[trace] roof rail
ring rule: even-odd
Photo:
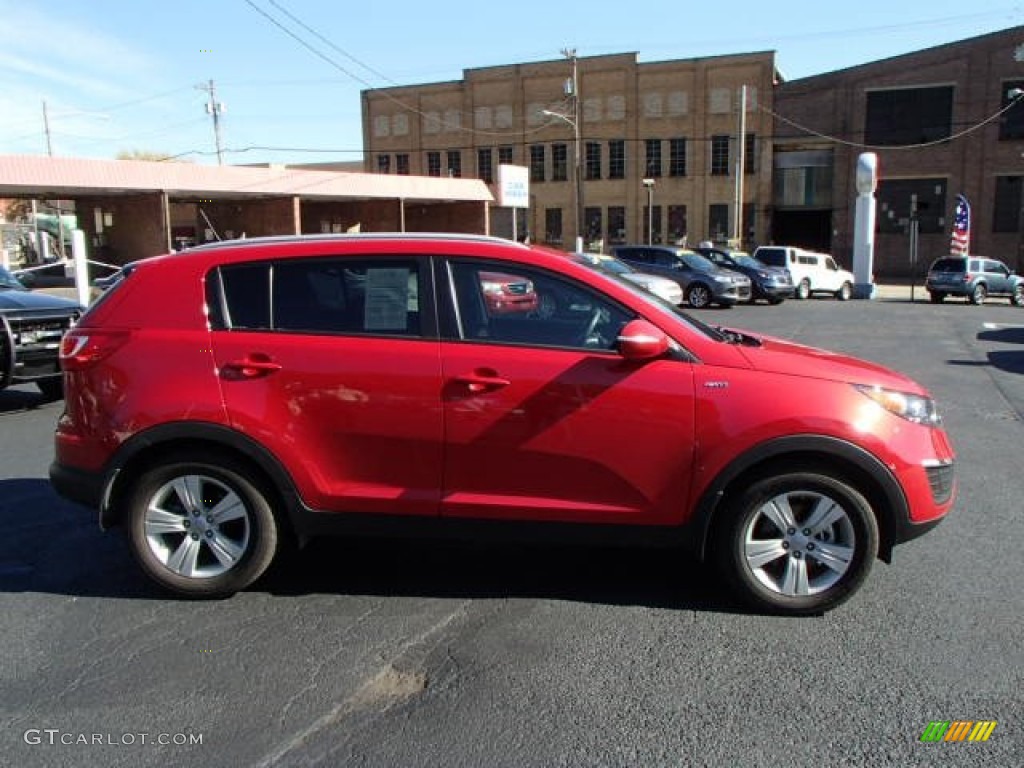
[[[393,239],[426,241],[451,240],[464,242],[497,243],[527,247],[520,243],[490,235],[434,232],[375,232],[373,233],[346,233],[286,235],[231,239],[202,244],[187,249],[188,251],[207,250],[246,246],[252,244],[264,244],[310,242],[341,242],[395,240]]]

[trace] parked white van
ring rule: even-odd
[[[843,301],[850,299],[853,291],[854,277],[850,272],[839,268],[833,258],[829,255],[790,246],[758,246],[753,253],[754,258],[769,266],[787,268],[790,272],[795,288],[794,297],[798,299],[806,299],[813,293],[829,293]]]

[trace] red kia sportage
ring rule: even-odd
[[[699,557],[712,559],[737,593],[759,609],[792,614],[818,613],[847,599],[864,581],[876,556],[888,560],[893,546],[933,527],[953,506],[955,456],[928,392],[912,380],[876,365],[766,337],[710,327],[626,282],[541,250],[488,237],[398,234],[254,239],[205,246],[132,264],[62,341],[67,406],[57,425],[51,480],[61,495],[97,509],[102,527],[122,524],[142,569],[163,586],[193,596],[227,595],[248,586],[264,572],[282,544],[322,533],[386,533],[565,537],[586,532],[618,543],[688,545]],[[485,290],[488,272],[508,275],[565,298],[566,313],[494,313]]]

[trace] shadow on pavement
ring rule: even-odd
[[[633,605],[712,612],[747,612],[730,598],[712,569],[675,550],[625,549],[581,546],[501,544],[468,542],[322,538],[314,541],[301,550],[289,553],[248,591],[282,596],[311,594],[480,598],[531,597],[616,605]],[[176,600],[175,596],[152,584],[136,566],[121,531],[100,532],[93,512],[59,499],[46,479],[0,479],[0,525],[6,533],[0,542],[0,593],[37,592],[61,595],[151,600]]]

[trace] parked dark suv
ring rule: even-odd
[[[747,276],[721,267],[692,250],[680,247],[650,245],[612,246],[612,255],[641,271],[672,279],[682,287],[685,299],[692,308],[703,308],[715,303],[721,306],[730,306],[742,301],[748,301],[752,295],[751,282]]]
[[[994,259],[976,256],[951,256],[937,259],[929,269],[926,280],[926,287],[933,303],[940,303],[948,296],[964,296],[971,304],[980,305],[990,296],[1007,297],[1015,306],[1024,306],[1024,279],[1017,275],[1002,262]]]
[[[794,284],[788,269],[768,266],[742,251],[736,251],[701,245],[694,250],[719,266],[745,275],[751,280],[752,288],[751,303],[761,298],[771,304],[777,304],[794,295]]]
[[[123,525],[141,569],[165,587],[193,596],[227,595],[257,580],[280,549],[318,534],[555,538],[688,548],[718,565],[723,581],[760,609],[792,614],[817,613],[839,604],[859,589],[876,558],[889,559],[893,547],[934,527],[952,507],[956,489],[953,450],[927,389],[895,371],[778,339],[710,326],[626,281],[542,249],[481,236],[380,235],[240,239],[137,262],[97,300],[61,344],[67,396],[56,430],[51,479],[59,494],[97,509],[101,526]],[[565,298],[569,311],[542,318],[537,312],[490,312],[488,274],[506,275]]]
[[[65,332],[72,327],[84,310],[77,302],[44,293],[31,291],[10,272],[0,267],[0,389],[13,384],[33,382],[47,398],[58,399],[62,396],[62,379],[58,358],[60,341]]]

